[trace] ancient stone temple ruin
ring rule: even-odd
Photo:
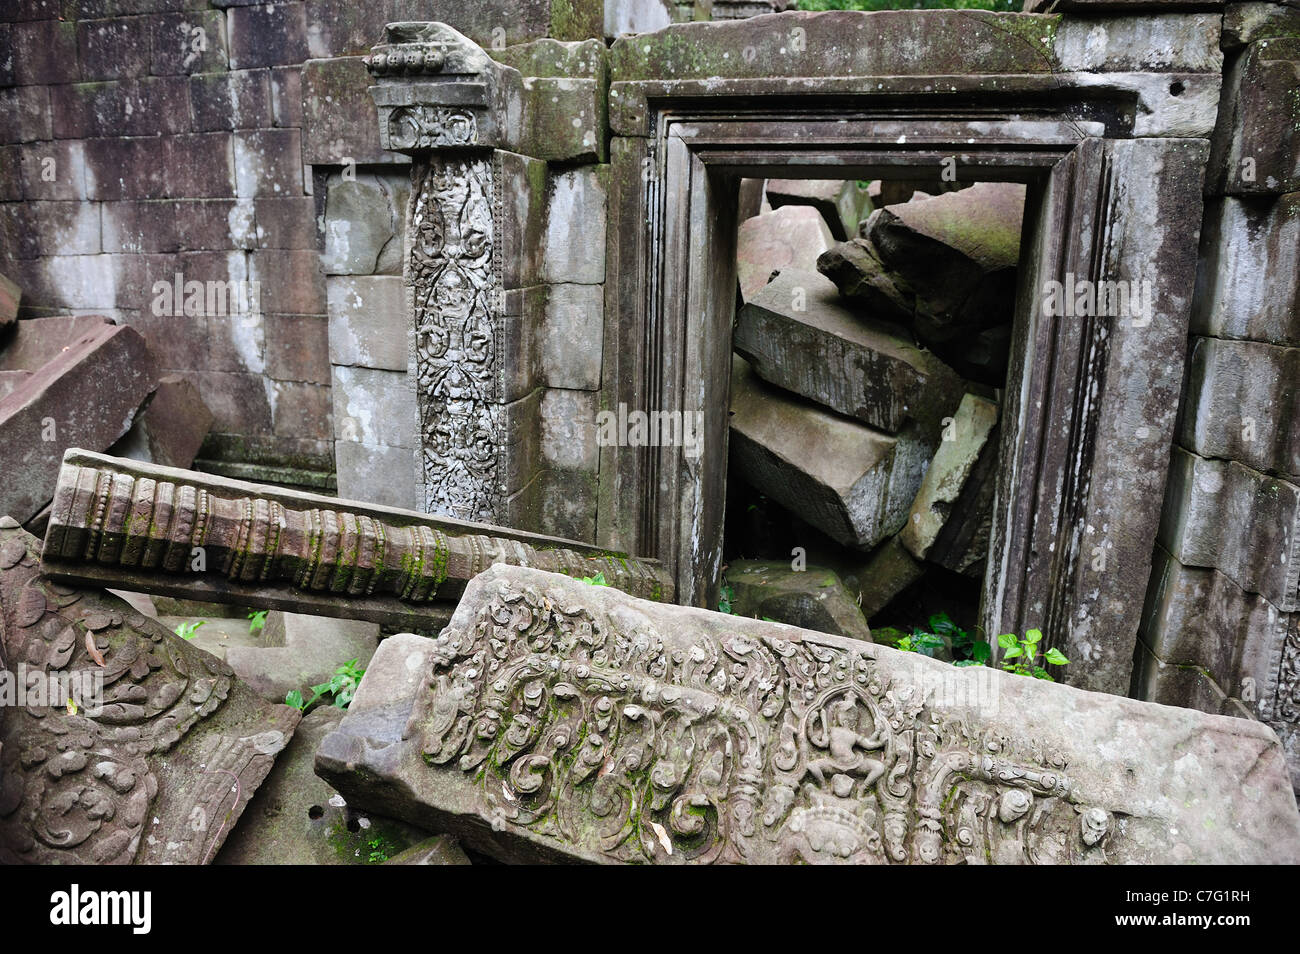
[[[5,863],[463,863],[1248,864],[1300,862],[1300,129],[1300,6],[1268,2],[1026,2],[1025,9],[829,10],[816,0],[430,0],[402,3],[164,1],[55,13],[34,1],[0,17],[0,435],[0,856]]]

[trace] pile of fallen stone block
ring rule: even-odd
[[[634,574],[602,587],[576,562],[560,574],[535,568],[525,548],[494,547],[471,526],[443,520],[444,546],[477,539],[484,559],[445,568],[469,576],[448,623],[435,638],[404,632],[381,638],[377,626],[270,612],[260,634],[245,633],[240,611],[184,638],[169,627],[197,608],[159,598],[184,578],[194,593],[230,603],[254,592],[256,606],[300,605],[310,590],[339,617],[354,615],[361,597],[337,582],[424,572],[384,551],[342,545],[382,519],[394,549],[402,549],[402,526],[434,526],[438,518],[340,501],[326,514],[315,495],[75,452],[65,464],[44,542],[0,519],[0,692],[22,668],[24,693],[47,682],[101,690],[11,700],[0,719],[0,862],[464,864],[468,862],[943,864],[1294,863],[1300,855],[1300,821],[1278,739],[1259,723],[1095,693],[979,667],[963,668],[860,640],[637,597]],[[277,702],[286,685],[319,677],[347,654],[366,670],[346,709],[323,705],[305,713]],[[212,530],[213,565],[195,574],[158,563],[165,550],[185,552]],[[126,522],[120,502],[142,502],[140,480],[158,501],[176,500],[173,519]],[[434,611],[433,604],[375,592],[388,617]],[[309,574],[261,574],[259,567],[306,559]],[[156,596],[125,601],[99,586],[128,584]],[[295,514],[320,518],[311,544]],[[210,528],[189,517],[210,512]]]
[[[928,183],[875,183],[772,180],[763,189],[742,186],[741,212],[759,210],[740,225],[737,260],[741,302],[733,336],[729,471],[834,544],[805,550],[852,593],[868,620],[934,566],[978,579],[984,572],[998,452],[998,395],[1007,374],[1025,189],[1016,183],[979,183],[948,192]],[[772,563],[766,570],[776,588],[801,587]],[[803,616],[783,620],[820,628]],[[888,195],[904,201],[880,205]]]
[[[148,462],[187,468],[193,462],[214,418],[192,383],[179,375],[162,373],[147,341],[137,331],[98,314],[18,318],[21,289],[0,275],[0,474],[0,515],[8,515],[35,532],[42,531],[64,452],[72,447],[103,451]]]

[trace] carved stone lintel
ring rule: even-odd
[[[424,628],[438,624],[471,577],[498,562],[540,567],[581,577],[603,574],[608,584],[651,599],[672,599],[672,587],[658,562],[635,559],[572,541],[464,523],[388,508],[372,507],[74,450],[65,455],[45,540],[42,565],[49,577],[217,601],[227,601]]]
[[[257,699],[223,662],[189,644],[109,593],[60,585],[39,575],[38,541],[18,528],[0,528],[0,710],[0,864],[205,863],[212,859],[300,719],[297,711]]]
[[[494,567],[471,582],[450,625],[434,641],[409,637],[391,652],[377,652],[348,715],[317,751],[317,770],[352,803],[453,832],[474,848],[507,859],[655,863],[1105,863],[1294,861],[1300,858],[1300,820],[1277,739],[1265,725],[1068,688],[982,668],[963,668],[853,640],[685,607],[654,605],[528,568]]]

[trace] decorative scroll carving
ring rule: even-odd
[[[395,619],[409,621],[412,607],[457,598],[468,580],[494,563],[526,565],[582,577],[602,573],[610,585],[652,599],[671,599],[672,588],[659,565],[559,539],[520,534],[515,538],[488,536],[475,527],[401,511],[369,511],[332,500],[256,487],[198,473],[151,466],[94,454],[68,454],[61,471],[47,531],[43,558],[46,572],[57,577],[151,591],[179,576],[194,580],[197,594],[212,599],[233,591],[243,598],[280,593],[318,594],[335,605],[334,611],[389,607]]]
[[[500,829],[525,829],[540,838],[605,860],[629,862],[982,863],[1104,863],[1118,823],[1111,811],[1083,802],[1063,758],[1039,745],[934,716],[915,684],[887,676],[871,654],[848,641],[812,642],[806,633],[769,626],[663,631],[631,606],[599,615],[576,603],[573,590],[518,571],[479,579],[475,615],[458,620],[434,641],[430,688],[418,699],[408,732],[429,766],[472,778],[474,805],[460,799],[454,810],[475,812]]]
[[[499,518],[504,496],[501,461],[502,415],[497,378],[498,322],[495,305],[499,302],[501,285],[494,263],[494,171],[491,159],[434,156],[415,165],[406,281],[412,288],[416,381],[426,511],[461,519],[490,522]]]
[[[390,148],[397,150],[418,149],[471,145],[477,142],[477,122],[474,114],[468,110],[428,105],[414,105],[393,109],[388,118]]]
[[[1279,619],[1279,628],[1283,630],[1276,691],[1270,713],[1267,714],[1277,726],[1279,732],[1295,730],[1296,725],[1300,723],[1300,614],[1292,614]]]
[[[209,860],[293,731],[298,714],[254,699],[245,690],[237,702],[234,672],[214,657],[194,648],[112,596],[47,582],[37,574],[38,542],[18,529],[0,530],[0,608],[6,691],[22,692],[23,699],[5,699],[0,738],[0,863],[200,863]],[[94,688],[61,698],[49,686]]]

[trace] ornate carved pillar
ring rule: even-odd
[[[426,512],[488,523],[502,520],[504,499],[502,350],[504,293],[502,281],[500,163],[494,147],[501,144],[508,121],[507,95],[519,73],[498,66],[475,44],[442,23],[398,23],[387,26],[385,40],[365,60],[378,85],[370,88],[378,107],[382,145],[413,157],[411,201],[407,212],[405,278],[408,314],[413,331],[410,373],[416,388],[421,445],[419,478]]]

